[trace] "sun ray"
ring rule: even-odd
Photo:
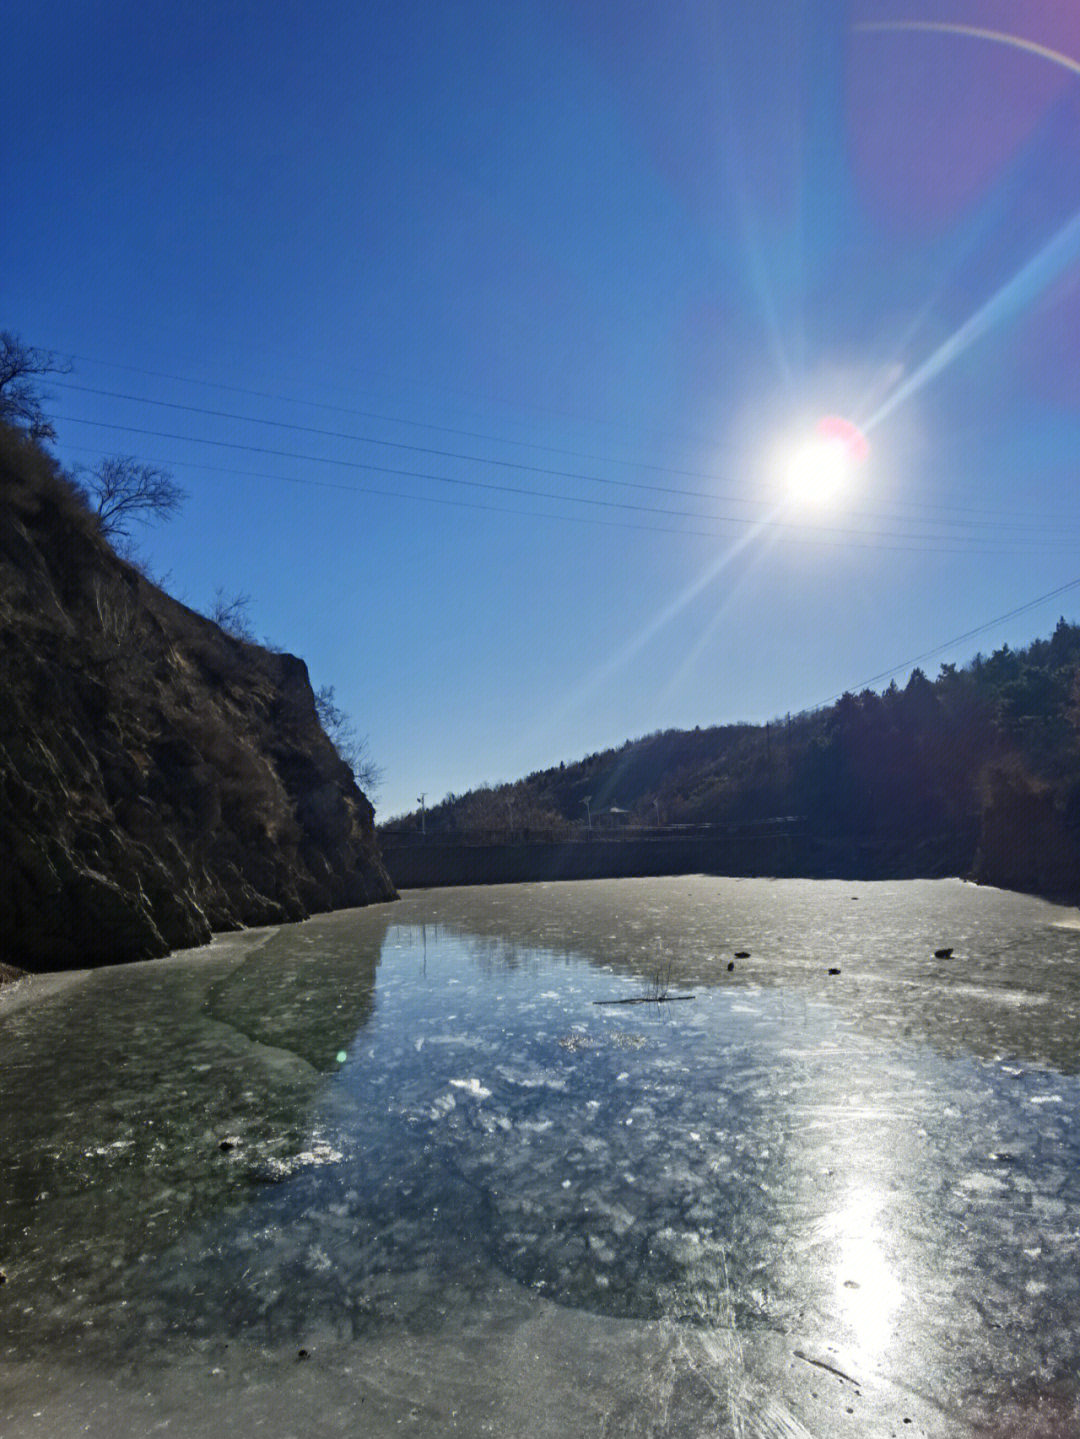
[[[1016,316],[1033,299],[1080,257],[1080,210],[1053,237],[1050,241],[947,339],[883,402],[863,427],[866,431],[872,430],[900,405],[928,383],[994,327]]]
[[[731,202],[746,262],[750,284],[760,307],[760,319],[770,347],[773,361],[782,380],[789,386],[794,383],[794,372],[784,339],[784,330],[775,294],[770,283],[764,246],[758,235],[746,181],[751,169],[740,152],[737,126],[727,100],[728,88],[725,84],[721,90],[724,125],[724,148],[723,152],[725,191]]]
[[[748,566],[726,588],[716,611],[694,643],[684,656],[659,695],[661,709],[666,709],[690,674],[694,671],[701,658],[720,626],[727,617],[735,600],[750,578],[752,571]],[[777,530],[762,537],[760,556],[761,560],[780,543],[780,535]]]
[[[542,724],[545,729],[581,704],[635,657],[658,633],[682,613],[688,605],[723,573],[737,558],[775,523],[784,507],[778,504],[719,555],[618,651],[601,664],[558,704],[543,715]],[[538,726],[535,733],[541,732]]]

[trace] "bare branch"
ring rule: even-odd
[[[216,588],[214,601],[207,616],[234,638],[250,643],[256,643],[256,636],[250,614],[251,599],[249,594],[239,592],[233,595],[227,595],[223,587]]]
[[[36,378],[51,373],[65,374],[71,372],[71,363],[57,358],[54,352],[24,345],[13,332],[0,331],[0,421],[25,430],[31,439],[41,441],[56,439],[54,427],[45,415],[42,402],[46,397],[35,382]]]
[[[102,460],[93,470],[78,469],[77,478],[97,512],[102,528],[107,535],[129,535],[129,525],[134,519],[144,523],[167,520],[178,512],[187,496],[168,470],[138,462],[134,457],[122,455]]]
[[[354,725],[348,714],[336,705],[334,686],[323,686],[315,694],[315,707],[322,727],[341,758],[352,770],[356,783],[369,797],[377,793],[385,776],[385,769],[375,762],[368,749],[368,738],[358,736]]]

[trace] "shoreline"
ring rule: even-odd
[[[193,948],[179,948],[157,958],[124,962],[120,965],[83,967],[67,970],[23,971],[12,965],[0,965],[0,1019],[71,988],[103,969],[157,966],[171,959],[193,955],[208,956],[225,948],[237,948],[241,954],[261,944],[282,926],[272,925],[215,932],[207,943]],[[964,875],[930,877],[878,877],[849,881],[867,883],[891,883],[928,878],[943,882],[951,881],[1038,899],[1062,909],[1080,910],[1080,895],[1055,895],[997,885]],[[756,878],[789,879],[819,879],[825,882],[836,881],[837,876],[761,875]],[[445,886],[403,886],[406,894],[416,894],[435,888],[457,889],[464,886],[452,884]],[[1057,921],[1063,927],[1080,928],[1080,913],[1071,921]],[[623,876],[627,878],[677,878],[678,876],[654,876]],[[490,882],[476,887],[498,889],[499,882]],[[352,907],[346,905],[341,911],[323,911],[324,914],[341,913]],[[710,878],[737,878],[741,876],[706,875]],[[573,879],[567,883],[588,883],[587,879]],[[523,882],[543,885],[546,881],[528,880]]]
[[[215,932],[205,944],[187,948],[178,948],[155,958],[120,962],[114,965],[103,965],[65,970],[23,971],[6,980],[0,979],[0,1020],[30,1004],[50,998],[101,972],[113,969],[133,970],[142,967],[156,967],[174,960],[192,957],[217,958],[234,950],[238,961],[278,932],[280,924]],[[8,965],[10,971],[17,967]]]
[[[95,972],[92,967],[78,969],[35,972],[25,971],[5,979],[0,979],[0,1018],[4,1018],[30,1004],[50,997],[84,980]]]

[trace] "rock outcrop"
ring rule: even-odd
[[[1053,897],[1074,896],[1080,893],[1080,854],[1056,807],[1050,786],[1033,778],[1020,761],[1013,758],[989,767],[983,778],[984,802],[980,838],[971,876],[976,882]]]
[[[44,452],[0,426],[0,960],[32,970],[109,963],[149,957],[206,941],[213,930],[299,919],[312,912],[394,898],[394,888],[379,858],[371,806],[319,725],[306,668],[300,659],[246,643],[165,594],[113,551],[76,491]]]

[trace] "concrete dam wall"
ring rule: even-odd
[[[684,836],[668,838],[596,838],[563,842],[454,843],[440,836],[402,840],[384,833],[381,846],[384,864],[398,889],[442,886],[701,873],[736,876],[767,875],[780,877],[861,878],[939,877],[964,873],[971,860],[953,853],[947,841],[915,855],[887,842],[850,844],[803,835]]]

